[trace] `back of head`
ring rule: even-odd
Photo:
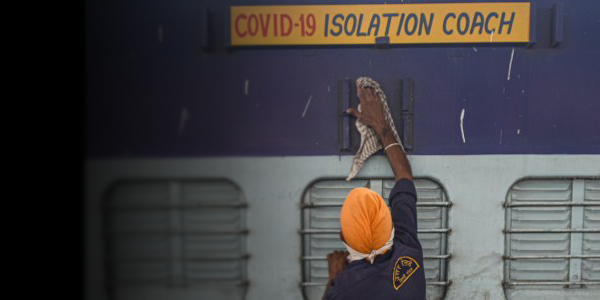
[[[389,240],[392,229],[392,221],[390,212],[388,207],[381,196],[372,190],[367,188],[354,188],[348,195],[342,207],[340,219],[342,234],[346,244],[356,251],[367,254],[382,247]]]

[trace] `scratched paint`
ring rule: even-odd
[[[248,95],[249,91],[249,80],[245,80],[244,89],[244,94],[247,95]]]
[[[184,132],[187,121],[189,118],[189,114],[187,108],[183,107],[181,111],[180,121],[179,132],[182,133]]]
[[[307,102],[304,110],[302,116],[303,119],[305,115],[310,104],[311,100],[313,96],[314,95],[310,95],[310,96]]]
[[[514,46],[511,51],[511,55],[508,68],[507,81],[511,80],[510,79],[511,70],[514,56]]]
[[[460,118],[460,123],[461,135],[463,143],[467,143],[466,142],[464,131],[464,121],[465,109],[464,107],[461,111]]]

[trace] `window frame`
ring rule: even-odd
[[[600,180],[600,176],[526,176],[518,179],[509,187],[502,205],[505,215],[505,224],[503,230],[504,237],[503,272],[502,286],[506,290],[527,287],[538,289],[545,287],[556,287],[573,289],[590,288],[596,289],[600,288],[600,281],[582,281],[583,259],[600,259],[600,255],[583,255],[583,233],[600,233],[600,228],[583,228],[584,207],[600,207],[600,200],[595,203],[585,200],[585,180]],[[512,255],[511,240],[511,234],[525,234],[529,233],[569,233],[569,255],[536,255],[518,256]],[[537,228],[517,229],[512,229],[512,207],[570,207],[569,229],[541,229]],[[524,259],[565,259],[568,264],[568,281],[530,280],[513,280],[510,276],[510,262]],[[569,180],[571,187],[571,201],[524,201],[520,203],[513,203],[511,193],[514,187],[523,182],[531,180]],[[575,191],[575,183],[580,186],[581,191]],[[578,219],[573,222],[573,217],[575,213]],[[579,254],[571,254],[575,249]],[[572,272],[573,265],[578,269]],[[578,238],[579,242],[573,241]]]
[[[249,285],[248,270],[248,261],[249,257],[247,243],[249,231],[247,225],[247,211],[249,204],[242,188],[235,182],[227,178],[138,178],[120,179],[110,184],[103,194],[101,205],[102,219],[102,232],[104,244],[103,255],[105,268],[104,277],[104,284],[107,289],[109,298],[116,299],[116,289],[122,287],[185,288],[210,284],[221,284],[229,286],[242,287],[244,299]],[[170,230],[172,225],[169,224],[165,233],[157,232],[147,234],[164,234],[169,240],[169,246],[179,242],[181,249],[181,257],[177,257],[181,264],[181,275],[180,280],[174,280],[172,269],[166,271],[169,279],[162,281],[119,282],[114,273],[111,245],[111,237],[118,234],[110,229],[110,211],[135,210],[155,209],[168,215],[179,215],[180,230],[174,233]],[[230,234],[239,236],[241,254],[236,256],[186,257],[185,244],[187,235],[198,236],[203,235],[212,235]],[[118,208],[114,203],[110,203],[119,187],[128,184],[165,184],[167,191],[167,201],[174,197],[178,197],[175,204],[158,205],[155,207],[138,204]],[[205,209],[239,208],[239,220],[241,229],[216,231],[191,230],[186,227],[186,209]],[[240,260],[241,264],[240,272],[241,280],[215,279],[208,279],[190,280],[187,275],[185,263],[190,260],[213,262],[227,259]],[[209,184],[213,183],[230,185],[239,195],[238,201],[226,203],[186,204],[182,194],[184,186],[191,183]],[[172,255],[164,260],[171,264],[178,259]],[[171,238],[175,235],[180,237],[178,241]],[[172,191],[175,187],[178,191]]]
[[[424,255],[422,259],[434,259],[438,260],[440,265],[439,270],[442,280],[426,282],[426,286],[444,286],[445,290],[441,299],[443,299],[448,287],[453,283],[448,277],[448,271],[449,265],[452,255],[449,251],[449,237],[452,231],[449,220],[449,211],[453,204],[448,195],[446,187],[435,178],[427,176],[414,177],[414,180],[425,180],[434,183],[441,191],[443,195],[440,202],[425,202],[417,201],[417,209],[420,207],[441,207],[441,226],[446,228],[434,229],[418,229],[418,233],[438,233],[442,235],[440,249],[446,254],[438,255]],[[300,285],[302,293],[304,299],[308,299],[306,292],[306,287],[317,286],[325,286],[326,283],[307,281],[309,271],[310,267],[307,267],[311,260],[326,260],[326,257],[318,257],[308,256],[310,246],[306,241],[306,236],[312,234],[339,233],[339,230],[304,228],[310,221],[310,214],[307,213],[308,209],[318,207],[341,207],[341,204],[329,205],[317,205],[308,201],[307,195],[312,187],[316,184],[320,182],[333,180],[346,181],[344,177],[320,177],[309,182],[304,189],[301,195],[300,202],[301,213],[299,234],[301,241],[301,280]],[[367,187],[372,180],[379,180],[381,185],[376,188],[383,190],[383,182],[389,180],[394,180],[393,177],[376,176],[378,177],[356,177],[351,180],[356,181],[367,180]],[[384,198],[387,205],[390,199]]]

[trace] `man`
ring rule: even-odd
[[[347,197],[342,208],[340,220],[341,224],[341,238],[349,252],[337,251],[328,254],[329,279],[323,298],[327,300],[350,299],[425,299],[425,281],[422,248],[417,235],[416,194],[410,165],[402,148],[392,134],[392,130],[384,118],[384,108],[373,89],[358,87],[357,92],[361,103],[362,113],[350,107],[346,112],[375,130],[384,148],[395,177],[396,182],[389,198],[390,210],[378,193],[366,188],[358,188],[351,191]]]

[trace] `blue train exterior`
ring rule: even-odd
[[[237,1],[126,1],[112,2],[88,0],[85,5],[85,185],[86,299],[313,299],[321,288],[311,279],[319,265],[312,262],[311,233],[317,192],[343,185],[360,142],[353,121],[340,114],[348,105],[357,106],[354,79],[368,75],[382,84],[407,149],[415,177],[422,181],[424,191],[431,184],[441,191],[440,198],[441,230],[445,229],[440,256],[431,259],[441,264],[435,272],[445,272],[427,294],[432,299],[600,299],[600,224],[598,220],[600,157],[600,3],[595,1],[531,1],[531,43],[358,46],[280,46],[230,47],[227,35],[230,5],[290,5],[341,4],[336,1],[273,0]],[[140,182],[163,182],[169,192],[197,184],[210,191],[211,181],[238,191],[242,212],[236,219],[244,229],[240,250],[247,254],[233,267],[240,277],[232,281],[201,278],[187,282],[174,275],[186,268],[177,254],[165,267],[169,280],[146,284],[121,284],[117,265],[109,257],[116,238],[106,231],[112,219],[110,207],[118,192]],[[516,253],[520,239],[512,239],[528,215],[519,208],[540,200],[531,221],[547,213],[562,214],[544,205],[553,201],[580,203],[567,205],[565,229],[553,229],[540,235],[540,239],[564,234],[566,255],[544,250],[547,244],[534,245],[530,254]],[[392,174],[385,156],[379,154],[369,160],[356,179],[384,190]],[[520,260],[519,255],[546,256],[520,269],[507,263]],[[529,278],[527,274],[564,273],[565,279],[552,280]],[[565,199],[543,198],[563,186],[568,195]],[[448,1],[404,1],[392,3],[439,3]],[[381,4],[393,2],[361,0],[360,4]],[[168,237],[180,244],[186,238]]]

